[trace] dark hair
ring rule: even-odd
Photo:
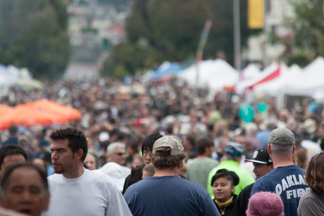
[[[138,149],[139,145],[141,145],[143,142],[143,137],[141,136],[137,136],[128,144],[130,145],[128,145],[135,154],[138,153]]]
[[[156,150],[156,154],[152,154],[152,162],[155,168],[160,170],[171,169],[175,168],[181,161],[182,164],[182,161],[188,156],[184,153],[180,155],[170,156],[171,149],[170,147],[160,147]]]
[[[166,133],[169,135],[172,135],[173,131],[173,125],[168,125],[166,129]]]
[[[123,141],[125,138],[129,138],[130,136],[128,134],[123,132],[119,132],[117,139],[117,141]]]
[[[217,179],[221,178],[225,178],[230,181],[232,186],[235,186],[239,184],[239,178],[236,173],[232,171],[228,171],[227,169],[220,169],[220,171],[219,169],[213,177],[212,176],[211,186],[213,186],[213,184]]]
[[[310,161],[305,175],[305,179],[308,184],[309,187],[315,191],[319,193],[324,194],[324,152],[320,152],[322,153],[317,154],[312,157]]]
[[[144,150],[148,150],[152,151],[154,143],[156,143],[154,142],[163,136],[159,133],[154,133],[150,135],[145,138],[142,145],[142,152],[144,152]]]
[[[9,155],[23,155],[23,156],[27,162],[28,158],[26,151],[24,149],[17,145],[7,144],[9,145],[4,145],[4,146],[0,148],[0,170],[3,163],[5,157]]]
[[[66,128],[62,129],[59,129],[55,131],[54,131],[50,134],[50,138],[54,141],[59,140],[63,140],[67,139],[68,141],[68,145],[71,149],[73,153],[77,152],[80,148],[81,149],[83,150],[83,154],[81,158],[81,160],[83,163],[85,159],[88,151],[88,145],[87,140],[84,134],[80,131],[76,129],[72,128]]]
[[[194,132],[192,132],[186,135],[186,139],[194,148],[196,146],[197,138],[197,134]]]
[[[46,193],[48,196],[49,192],[49,188],[48,184],[47,177],[46,173],[38,166],[28,162],[29,163],[20,163],[14,164],[8,167],[2,177],[1,182],[1,190],[2,194],[5,194],[6,186],[7,188],[9,178],[11,173],[15,170],[21,168],[29,168],[34,170],[38,172],[42,180],[43,185]]]
[[[323,151],[324,149],[324,138],[321,138],[320,141],[320,146]],[[323,127],[324,127],[324,126],[323,125]]]
[[[307,150],[304,148],[301,147],[297,149],[293,155],[293,159],[294,158],[296,159],[295,164],[301,168],[306,168],[308,164],[308,161]]]
[[[107,150],[107,148],[110,143],[108,140],[107,141],[101,142],[100,143],[101,150],[104,150],[105,153]]]
[[[198,141],[196,147],[196,148],[198,155],[202,155],[205,154],[205,148],[208,147],[214,146],[213,140],[211,138],[204,136],[206,137],[201,137]]]
[[[109,135],[110,137],[114,135],[119,135],[120,131],[117,129],[115,128],[109,132]]]
[[[10,125],[9,129],[8,130],[11,136],[12,135],[13,135],[17,133],[18,129],[19,128],[15,125]]]

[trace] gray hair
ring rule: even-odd
[[[222,146],[225,141],[229,141],[229,138],[227,137],[223,137],[225,136],[221,137],[218,139],[214,141],[215,146],[215,150],[221,146]]]
[[[258,130],[257,125],[253,122],[249,123],[247,123],[245,127],[246,133],[249,134],[253,132],[256,132]]]
[[[125,144],[119,142],[115,142],[110,144],[109,144],[107,148],[107,154],[110,155],[114,154],[115,153],[115,149],[117,148],[121,148],[125,149]]]
[[[283,146],[270,143],[271,147],[271,150],[273,154],[283,156],[288,155],[292,155],[293,149],[293,145],[287,146]]]

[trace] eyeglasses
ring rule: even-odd
[[[125,153],[115,153],[115,155],[121,156],[125,155]]]

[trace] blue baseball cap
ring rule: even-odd
[[[227,153],[231,154],[235,156],[240,156],[245,153],[245,151],[243,147],[240,143],[234,142],[229,142],[229,143],[225,148],[225,153]]]

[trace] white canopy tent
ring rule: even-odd
[[[324,86],[323,88],[316,91],[314,93],[312,96],[317,102],[324,102]]]
[[[238,83],[235,88],[237,94],[243,94],[246,88],[248,88],[266,80],[269,76],[271,79],[272,74],[278,69],[278,65],[277,63],[273,63],[270,65],[261,72],[256,76],[248,80],[244,80],[244,81]],[[269,82],[271,80],[270,78]]]
[[[6,85],[11,85],[17,82],[18,78],[18,74],[15,73],[17,72],[14,67],[10,66],[11,67],[7,67],[3,65],[0,65],[0,76],[5,78],[6,80]]]
[[[292,65],[289,69],[284,63],[280,63],[280,76],[268,82],[262,83],[258,85],[255,86],[254,91],[256,93],[268,95],[273,96],[279,96],[277,95],[282,94],[285,92],[282,92],[286,84],[290,82],[290,80],[302,73],[302,69],[298,66],[296,65]]]
[[[253,79],[253,78],[258,76],[259,75],[261,71],[257,65],[253,64],[249,64],[245,69],[244,67],[243,74],[244,80],[248,80]]]
[[[297,75],[303,72],[303,69],[298,66],[299,65],[293,64],[291,67],[290,65],[289,72],[295,75]]]
[[[215,92],[223,89],[224,86],[232,86],[236,84],[239,79],[239,73],[225,61],[220,59],[210,60],[203,61],[198,64],[199,75],[197,80],[197,68],[195,64],[194,64],[180,72],[177,76],[182,79],[186,81],[191,85],[195,86],[202,87],[208,86],[212,92]]]
[[[324,59],[323,57],[319,57],[316,59],[306,67],[304,68],[303,72],[302,72],[295,76],[291,77],[291,79],[287,81],[287,82],[283,89],[284,93],[290,95],[309,96],[313,96],[315,92],[323,88],[324,84]]]

